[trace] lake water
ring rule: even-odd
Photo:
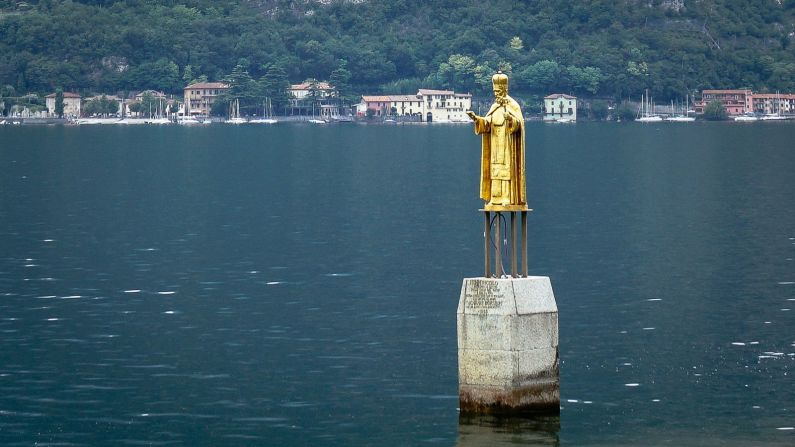
[[[527,145],[531,275],[550,275],[560,311],[561,418],[530,420],[458,419],[456,309],[462,278],[482,275],[482,233],[478,194],[479,140],[467,125],[398,126],[310,125],[174,127],[168,126],[0,127],[0,445],[58,445],[460,445],[795,445],[795,125],[784,123],[608,124],[547,125],[528,123]]]

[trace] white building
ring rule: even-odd
[[[465,112],[471,109],[471,94],[456,93],[452,91],[442,90],[438,90],[420,89],[416,95],[421,98],[423,105],[422,115],[425,122],[466,122],[471,121]]]
[[[81,96],[78,94],[64,91],[63,96],[64,107],[63,114],[64,117],[79,117],[81,112]],[[52,117],[56,115],[55,111],[56,93],[49,94],[45,99],[48,112]]]
[[[458,94],[452,91],[420,89],[415,95],[392,95],[362,96],[362,101],[356,106],[357,116],[365,116],[370,109],[373,116],[418,116],[422,122],[470,122],[466,112],[471,109],[471,94]]]
[[[295,103],[309,97],[312,90],[312,81],[306,81],[299,84],[293,84],[289,87],[288,92]],[[332,97],[334,93],[334,89],[326,82],[315,82],[314,87],[317,95],[317,99],[324,99]]]
[[[543,121],[576,121],[577,101],[576,97],[564,94],[552,94],[544,98],[544,102]]]

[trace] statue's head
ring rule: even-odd
[[[498,100],[503,99],[507,96],[508,88],[508,78],[505,74],[499,71],[492,77],[493,91],[495,96]]]

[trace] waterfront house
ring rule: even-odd
[[[466,111],[471,109],[471,94],[463,94],[445,90],[420,89],[415,95],[368,95],[362,96],[362,100],[356,107],[357,116],[365,116],[370,109],[373,116],[418,116],[420,121],[433,122],[450,122],[469,121]]]
[[[155,99],[166,99],[167,95],[162,92],[154,90],[145,90],[135,95],[135,101],[143,101],[144,97],[148,96]]]
[[[576,121],[577,115],[577,98],[573,96],[565,94],[553,94],[545,97],[544,100],[543,121]]]
[[[795,94],[789,93],[784,94],[776,93],[765,93],[767,94],[754,93],[752,96],[752,111],[759,114],[780,114],[782,115],[795,113]]]
[[[442,90],[419,89],[417,95],[420,99],[423,107],[421,112],[423,121],[430,122],[434,121],[441,122],[465,122],[470,120],[466,114],[466,111],[471,109],[471,102],[472,96],[468,93],[455,93],[454,91]]]
[[[733,116],[744,115],[753,111],[752,99],[753,95],[752,91],[747,89],[736,89],[734,90],[703,90],[701,100],[695,102],[694,107],[695,112],[703,115],[705,107],[711,102],[718,101],[722,103],[728,115]]]
[[[184,90],[184,101],[188,108],[187,114],[194,115],[209,116],[212,105],[217,97],[221,95],[229,89],[229,85],[219,82],[202,82],[189,85]]]
[[[70,92],[63,92],[63,99],[64,104],[63,117],[79,117],[81,112],[81,96],[78,94]],[[56,93],[51,94],[46,96],[45,101],[48,112],[51,116],[55,116],[55,111]]]
[[[336,91],[328,82],[318,82],[314,80],[308,80],[299,84],[293,84],[288,88],[289,100],[289,105],[291,109],[291,114],[309,115],[311,113],[313,117],[319,115],[325,119],[333,119],[340,116],[340,106],[337,97]]]
[[[391,102],[389,95],[363,95],[360,103],[356,105],[356,110],[357,116],[363,117],[368,115],[368,110],[371,110],[370,114],[373,116],[385,116],[390,115]]]
[[[314,82],[308,80],[299,84],[293,84],[289,87],[288,92],[290,95],[294,104],[297,105],[299,101],[303,100],[311,96],[313,89],[313,83],[315,94],[317,99],[326,99],[334,96],[334,89],[326,82]]]
[[[418,95],[389,95],[389,110],[391,114],[398,116],[420,116],[422,113],[422,98]]]

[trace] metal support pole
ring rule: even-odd
[[[522,211],[521,214],[522,240],[522,269],[524,277],[528,277],[527,243],[528,239],[527,222],[527,211]]]
[[[502,249],[501,226],[502,215],[501,211],[496,213],[497,219],[497,223],[495,233],[496,242],[495,265],[495,269],[496,277],[499,278],[501,277],[503,271],[502,264]]]
[[[491,277],[491,258],[490,254],[491,246],[490,248],[491,239],[490,216],[490,211],[484,211],[484,260],[485,258],[484,267],[484,276],[487,278]]]
[[[511,229],[512,233],[511,238],[511,273],[512,277],[518,277],[517,256],[517,238],[518,234],[517,215],[516,211],[511,211]]]

